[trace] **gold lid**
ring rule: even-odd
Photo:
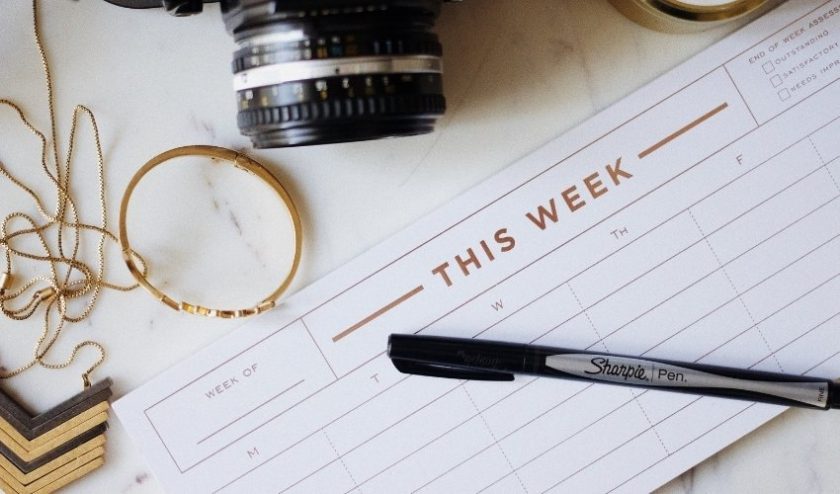
[[[710,0],[694,0],[690,1],[670,0],[610,0],[614,7],[635,22],[646,27],[660,31],[673,33],[699,31],[710,28],[741,17],[773,3],[766,0],[732,0],[728,1]]]

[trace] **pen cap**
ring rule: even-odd
[[[409,361],[430,364],[440,367],[479,369],[509,372],[521,372],[523,368],[523,353],[525,346],[518,344],[486,341],[464,338],[435,337],[399,334],[392,334],[389,338],[388,355],[394,360]]]

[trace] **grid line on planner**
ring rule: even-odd
[[[710,311],[704,314],[700,317],[696,319],[690,324],[684,327],[672,335],[660,341],[655,345],[645,350],[639,355],[645,355],[657,348],[679,334],[733,302],[736,298],[734,297],[725,301]],[[801,300],[801,299],[835,279],[840,275],[836,275],[832,277],[800,295],[763,319],[758,322],[764,322],[769,318],[790,307]],[[773,277],[769,276],[754,286],[757,286]],[[700,357],[705,356],[720,348],[715,346],[715,348]],[[735,337],[740,336],[744,332],[736,334]]]
[[[421,447],[402,458],[394,462],[391,466],[396,464],[420,450],[473,419],[480,416],[481,411],[477,410],[475,414],[465,419],[429,441]],[[466,381],[460,381],[444,393],[430,401],[411,413],[402,420],[414,415],[448,395],[462,389]],[[279,492],[285,492],[295,487],[312,476],[318,473],[338,460],[337,459],[327,463]],[[345,455],[361,447],[399,424],[399,421],[381,430],[357,445],[351,450],[345,453]],[[517,389],[499,399],[494,403],[486,408],[486,410],[503,401],[519,391],[530,383],[530,382]],[[220,492],[240,479],[252,471],[263,465],[261,464],[225,485],[217,489],[214,493]],[[349,492],[358,489],[367,482],[376,476],[366,479],[359,483],[354,480],[355,486]],[[281,453],[265,461],[266,463],[278,457]],[[325,430],[326,426],[317,432]]]
[[[501,438],[503,439],[529,425],[550,412],[550,411],[574,398],[591,386],[589,383],[553,407],[539,414],[533,418],[515,428],[515,429]],[[490,444],[472,455],[454,465],[429,481],[413,490],[413,492],[418,492],[447,474],[466,463],[475,457],[496,445]],[[531,384],[532,384],[540,379],[535,377],[519,388],[512,394],[516,394]],[[489,406],[484,411],[489,410],[493,406]],[[438,436],[435,440],[440,439]]]
[[[628,399],[617,406],[608,410],[583,427],[571,434],[567,436],[553,446],[554,447],[558,447],[566,443],[570,440],[609,417],[629,404],[634,399]],[[492,483],[482,488],[475,493],[478,494],[485,491],[508,476],[506,475],[497,479]],[[584,386],[576,395],[588,390],[594,386],[593,382]],[[546,414],[560,406],[559,404],[544,412],[541,416]],[[523,427],[516,429],[515,433],[524,428],[523,424]],[[513,432],[504,438],[510,437],[515,432]],[[524,424],[528,425],[534,421],[529,422],[529,424]],[[521,466],[527,465],[527,463]]]
[[[732,336],[730,339],[714,348],[701,356],[701,358],[710,355],[735,339],[748,331],[754,327],[752,325],[746,329]],[[822,287],[832,281],[840,277],[840,272],[832,276],[812,289],[806,292],[799,297],[801,298],[805,296]],[[793,303],[789,303],[782,308],[788,308],[793,305]],[[773,277],[771,276],[766,278],[763,282]],[[833,240],[839,237],[836,236],[831,239]],[[774,315],[781,311],[779,311],[772,314]],[[760,322],[764,321],[770,317],[764,319]],[[790,265],[785,267],[786,270]],[[729,303],[733,302],[730,299]],[[772,348],[770,351],[773,352]],[[799,299],[794,300],[798,301]]]
[[[257,405],[252,409],[236,418],[217,430],[196,442],[197,446],[201,444],[220,432],[221,432],[255,412],[268,404],[272,401],[295,388],[305,382],[305,379],[300,379],[299,381],[285,388],[268,399]]]
[[[562,484],[582,472],[607,456],[622,448],[624,446],[637,439],[648,431],[647,430],[643,430],[622,442],[617,446],[591,461],[560,480],[546,489],[542,491],[543,494]],[[660,421],[662,422],[673,417],[690,406],[700,401],[703,397],[697,397],[687,404],[682,406]]]
[[[819,149],[816,145],[810,135],[808,138],[810,144],[812,148],[819,158],[821,162],[821,163],[826,164],[826,162],[821,153]]]
[[[461,386],[461,388],[464,392],[475,410],[477,415],[481,420],[485,428],[492,438],[493,440],[493,445],[495,445],[504,457],[507,464],[511,470],[511,472],[516,478],[523,491],[527,494],[529,494],[529,492],[518,472],[511,461],[510,458],[498,440],[498,439],[483,414],[481,409],[476,403],[469,391],[465,386]]]
[[[478,416],[481,412],[485,412],[502,401],[524,388],[524,386],[501,399],[470,417],[464,420],[448,430],[436,436],[430,440],[421,447],[416,449],[363,481],[359,486],[361,486],[374,479],[391,468],[422,450]],[[621,408],[620,406],[605,413],[596,419],[590,424],[568,437],[564,442],[574,437],[582,431],[599,422]],[[581,389],[554,406],[551,410],[555,409],[571,400],[594,385],[588,384]],[[549,412],[549,410],[522,425],[510,433],[498,440],[503,440],[535,421]],[[492,443],[468,458],[461,463],[462,464],[498,444]],[[505,475],[518,475],[515,468],[511,473]],[[527,385],[539,380],[539,378],[533,378]],[[633,399],[628,399],[623,405],[630,403]],[[413,490],[415,492],[421,490],[424,486]],[[458,387],[462,387],[464,383],[460,383]],[[281,490],[281,494],[289,489]],[[528,492],[526,488],[524,492]]]
[[[270,333],[253,344],[227,358],[216,366],[209,369],[185,384],[181,386],[171,393],[163,397],[146,408],[145,412],[149,411],[176,394],[184,390],[184,389],[212,373],[228,363],[252,349],[258,346],[276,334],[284,330],[299,320],[298,318],[287,323],[276,330]]]
[[[320,347],[313,336],[310,329],[303,318],[296,319],[300,321],[307,333],[313,344],[318,350],[322,357],[324,361],[333,375],[335,379],[338,379],[338,376],[333,367]]]
[[[342,456],[339,452],[334,443],[330,438],[328,433],[324,429],[321,432],[329,444],[332,449],[335,453],[337,458],[341,463],[345,471],[350,478],[354,485],[354,488],[350,490],[357,490],[359,486],[358,481],[357,481],[348,467]]]
[[[757,362],[760,363],[769,358],[779,351],[784,349],[795,343],[811,333],[832,321],[840,315],[840,311],[838,311],[821,321],[810,329],[780,347],[774,352],[762,358],[762,359]],[[821,365],[840,353],[839,351],[833,354],[829,357],[821,361],[810,369],[809,371]]]
[[[384,389],[370,397],[324,425],[320,428],[314,431],[280,451],[275,457],[280,455],[320,432],[326,428],[362,407],[398,385],[411,378],[411,376],[404,376],[399,380],[389,385]],[[250,434],[254,432],[265,424],[264,424],[239,436],[229,443],[221,447],[216,453],[220,452]],[[271,419],[271,421],[281,416],[286,412],[321,391],[321,389],[298,402],[294,405],[285,409]],[[193,468],[208,458],[206,458],[189,468]],[[268,459],[268,462],[274,457]]]
[[[557,289],[565,284],[574,298],[581,311],[566,320],[569,320],[578,315],[583,314],[587,320],[589,326],[595,334],[597,341],[601,342],[605,351],[610,352],[605,343],[603,343],[603,339],[597,328],[586,310],[586,309],[575,291],[569,282],[572,278],[569,279],[553,288],[550,291],[556,290]]]
[[[708,273],[682,289],[678,290],[662,301],[629,320],[606,335],[606,337],[610,337],[671,300],[679,295],[684,293],[717,272],[719,270],[715,270]],[[779,234],[784,232],[791,226],[806,218],[826,205],[840,198],[840,195],[835,197],[801,217],[787,226],[779,230],[759,243],[730,260],[727,264],[732,263]],[[828,243],[828,241],[813,249],[749,288],[727,300],[721,307],[739,299],[740,295],[745,293],[771,278],[796,262]],[[612,295],[629,286],[651,272],[689,249],[689,247],[670,257],[663,262],[627,283],[612,292]],[[573,319],[573,315],[544,333],[537,339],[541,338]],[[606,300],[609,297],[604,297],[591,305],[589,309]],[[600,340],[586,348],[590,349],[600,342]],[[838,237],[834,236],[830,241]],[[693,246],[701,241],[697,241]]]
[[[840,232],[838,234],[814,248],[787,264],[782,268],[767,276],[757,283],[747,289],[742,291],[741,294],[737,294],[718,307],[726,306],[739,299],[740,296],[749,292],[753,289],[761,285],[805,258],[819,249],[827,245],[831,242],[839,238],[840,238]],[[615,330],[608,335],[608,337],[620,331],[629,325],[629,322],[628,322]],[[840,274],[836,274],[828,280],[817,286],[817,288],[839,276]],[[600,342],[596,342],[585,348],[589,350]],[[718,310],[716,309],[704,315],[705,318]],[[743,331],[745,332],[754,327],[758,323],[755,323]],[[743,332],[735,335],[731,338],[733,339],[742,334]],[[717,347],[709,352],[709,354],[721,347]],[[699,282],[708,277],[708,275],[699,280],[696,281]],[[551,331],[558,329],[560,325],[554,327]],[[644,315],[644,313],[633,319],[635,320]],[[663,303],[667,302],[667,300],[662,302],[655,307],[659,306]],[[547,336],[547,333],[540,337]],[[702,318],[695,321],[696,322],[703,319]],[[650,312],[651,309],[645,312]],[[663,342],[659,342],[660,345]]]
[[[544,493],[558,486],[596,463],[600,460],[641,436],[647,432],[647,430],[643,430],[621,443],[617,446],[581,467],[576,470],[548,488],[542,491]],[[690,406],[702,399],[704,397],[697,397],[688,403],[680,407],[664,418],[658,422],[663,422],[673,417]],[[646,390],[639,395],[646,393]],[[651,429],[655,426],[651,425]]]
[[[743,408],[725,419],[725,420],[703,432],[702,434],[691,440],[686,444],[674,452],[674,454],[692,445],[717,429],[753,407],[757,405],[757,403],[750,403]],[[625,480],[608,491],[606,492],[610,493],[615,491],[648,470],[652,468],[666,459],[668,458],[666,457],[655,462],[636,474]]]
[[[184,472],[174,457],[166,442],[164,440],[153,420],[149,416],[148,409],[143,412],[147,420],[151,426],[156,435],[164,446],[165,449],[170,458],[182,474]]]
[[[757,127],[760,125],[752,110],[743,95],[740,89],[735,82],[735,81],[727,67],[726,67],[724,63],[723,67],[730,81],[735,88],[745,106]]]
[[[294,404],[286,408],[274,415],[264,422],[241,434],[216,450],[212,454],[183,470],[182,473],[191,470],[232,445],[242,439],[253,433],[280,417],[290,410],[334,385],[339,380],[336,380],[306,396]],[[370,397],[326,424],[321,428],[306,436],[281,452],[284,452],[308,438],[352,412],[371,401],[375,399],[393,387],[412,377],[406,376]],[[375,359],[384,355],[384,352],[380,352],[347,373],[348,375],[363,367]]]
[[[840,185],[834,175],[829,168],[828,165],[829,164],[824,157],[818,147],[814,141],[812,136],[809,135],[808,138],[812,148],[819,158],[823,164],[825,169],[832,181],[836,189],[840,192]]]
[[[840,185],[832,172],[826,167],[826,170],[835,186],[838,190],[839,192],[840,190]]]
[[[699,232],[705,244],[714,257],[720,268],[720,272],[724,275],[729,284],[736,295],[739,302],[752,322],[754,327],[758,332],[765,346],[772,352],[772,348],[755,317],[739,292],[737,287],[717,252],[712,245],[693,212],[689,208],[688,213],[693,223]],[[780,372],[784,372],[784,368],[777,358],[774,354],[773,359]],[[803,179],[808,177],[817,170],[806,175]],[[752,249],[756,247],[761,244],[756,244]],[[785,230],[781,229],[777,234]],[[822,166],[816,170],[822,169]]]
[[[601,335],[589,314],[570,282],[571,279],[565,283],[575,300],[581,313],[584,315],[590,327],[596,335],[596,344],[600,343],[606,353],[610,353],[610,349]],[[633,400],[636,404],[655,435],[660,445],[666,454],[670,454],[668,448],[650,418],[650,416],[641,402],[640,402],[634,394]]]
[[[264,462],[267,463],[297,446],[311,437],[316,435],[324,430],[329,426],[335,423],[351,413],[352,413],[371,401],[377,398],[399,384],[411,378],[411,376],[406,376],[396,382],[391,384],[384,389],[359,404],[318,429],[303,437],[277,453]],[[215,492],[220,491],[244,477],[249,473],[263,465],[260,464],[224,485],[218,488]]]

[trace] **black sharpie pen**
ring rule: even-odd
[[[388,354],[397,369],[403,373],[471,380],[511,381],[515,374],[526,374],[697,394],[824,410],[840,407],[840,388],[837,382],[827,379],[716,366],[532,345],[472,339],[413,335],[393,334],[389,337]]]

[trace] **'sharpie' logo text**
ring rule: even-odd
[[[618,376],[622,378],[626,381],[630,379],[646,381],[650,381],[649,377],[646,373],[646,368],[641,365],[611,364],[609,358],[601,357],[594,357],[590,361],[595,368],[592,370],[585,370],[584,373],[592,375],[601,375]]]

